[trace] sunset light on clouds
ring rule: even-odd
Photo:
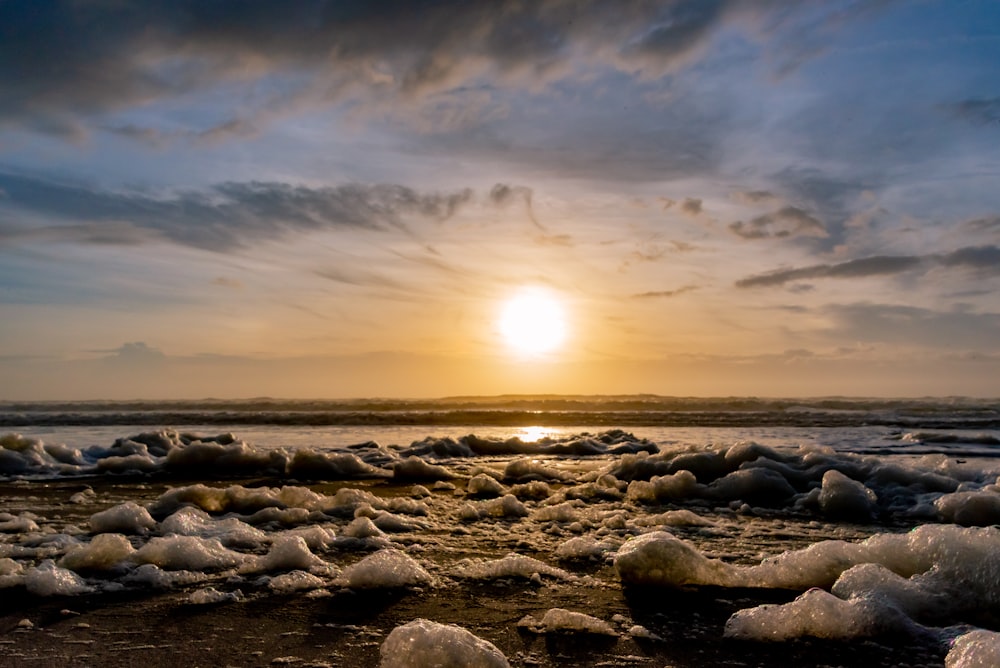
[[[994,2],[567,1],[511,2],[66,2],[0,2],[0,396],[5,399],[428,396],[512,393],[653,393],[679,395],[1000,395],[1000,7]],[[509,315],[526,288],[547,296],[538,317],[552,341],[533,338],[524,313]]]

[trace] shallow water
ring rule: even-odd
[[[996,650],[992,637],[967,634],[1000,629],[1000,460],[995,458],[997,432],[958,420],[954,428],[911,430],[861,423],[848,426],[635,427],[613,432],[588,426],[394,425],[287,426],[248,424],[133,425],[31,425],[4,439],[0,459],[0,591],[5,592],[0,638],[24,664],[58,658],[75,636],[104,665],[118,665],[114,647],[130,647],[153,666],[177,661],[177,655],[137,627],[162,614],[196,615],[217,639],[219,660],[246,665],[284,659],[331,665],[377,665],[391,631],[418,617],[459,626],[494,644],[512,665],[770,665],[776,656],[798,656],[800,665],[941,665],[955,638],[974,638],[973,654]],[[251,609],[285,610],[293,601],[299,612],[258,633],[272,638],[265,650],[239,642],[225,619],[249,619]],[[470,651],[449,629],[419,624],[406,629]],[[114,613],[124,600],[135,612],[133,623]],[[112,617],[125,639],[111,644]],[[563,609],[592,616],[591,621],[557,612]],[[303,621],[302,609],[325,621]]]

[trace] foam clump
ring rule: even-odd
[[[234,517],[215,520],[201,509],[189,506],[180,509],[165,519],[160,524],[160,533],[167,534],[197,536],[205,538],[218,538],[223,545],[252,547],[258,545],[266,539],[266,533]]]
[[[651,585],[673,587],[692,585],[707,585],[734,586],[739,580],[736,568],[724,562],[707,558],[689,543],[666,532],[652,532],[626,541],[616,554],[614,564],[623,582],[633,585]]]
[[[619,634],[606,622],[593,616],[560,608],[553,608],[548,610],[540,621],[529,615],[518,622],[518,626],[528,629],[536,633],[578,633],[596,635],[616,636]]]
[[[424,619],[418,619],[393,629],[380,648],[380,668],[426,668],[432,666],[439,668],[509,668],[510,664],[504,655],[496,646],[476,636],[469,631],[458,626],[442,624]]]
[[[364,516],[360,516],[352,520],[342,532],[344,536],[361,539],[385,537],[385,533],[373,522],[371,518]]]
[[[560,471],[546,465],[542,462],[535,459],[525,458],[521,458],[510,461],[506,466],[504,472],[504,479],[508,481],[524,482],[535,481],[550,481],[564,482],[572,479],[572,475]]]
[[[315,525],[311,526],[292,529],[282,532],[280,536],[297,536],[304,540],[309,549],[313,551],[325,550],[332,546],[336,540],[336,534],[334,528]]]
[[[984,630],[976,630],[962,635],[955,639],[945,659],[945,668],[994,668],[1000,665],[1000,633]]]
[[[295,535],[278,537],[266,555],[252,559],[248,559],[243,568],[244,572],[251,570],[257,571],[294,570],[309,570],[319,572],[331,572],[332,566],[316,555],[312,553],[303,537]]]
[[[934,506],[938,516],[941,520],[967,526],[985,526],[1000,524],[1000,494],[993,491],[981,490],[977,491],[962,491],[944,495],[935,500]]]
[[[555,556],[561,560],[602,560],[607,553],[615,551],[617,545],[608,539],[600,541],[590,536],[578,536],[562,543],[555,549]]]
[[[878,496],[873,491],[860,482],[853,480],[839,471],[831,469],[823,475],[818,501],[820,508],[824,514],[831,517],[863,521],[872,519],[877,507]]]
[[[573,578],[570,573],[562,569],[554,567],[534,558],[523,555],[511,554],[500,559],[488,560],[462,560],[455,571],[455,575],[460,578],[484,580],[489,580],[514,577],[528,579],[544,576],[569,580]]]
[[[170,489],[149,505],[149,512],[155,516],[167,516],[186,506],[194,506],[210,514],[236,513],[253,514],[263,511],[298,509],[324,512],[336,510],[341,492],[358,491],[341,489],[335,497],[329,497],[301,486],[285,486],[278,488],[261,487],[253,488],[235,485],[224,488],[209,487],[203,483]]]
[[[273,577],[268,582],[269,589],[279,594],[290,594],[302,591],[318,590],[326,586],[327,582],[323,579],[313,574],[300,570],[294,570],[294,571]]]
[[[418,562],[398,549],[388,548],[377,551],[343,570],[342,578],[348,587],[363,589],[394,588],[412,587],[433,584],[433,578]]]
[[[724,635],[731,638],[770,641],[782,641],[803,636],[832,639],[847,639],[864,636],[870,636],[885,630],[885,618],[880,615],[886,610],[867,599],[844,600],[819,588],[809,590],[790,603],[781,605],[764,605],[736,612],[726,623]]]
[[[78,575],[72,571],[59,567],[51,560],[45,560],[39,565],[25,571],[23,577],[23,584],[30,593],[40,596],[73,596],[93,592],[94,588],[90,586]]]
[[[227,549],[216,539],[209,539],[192,536],[153,537],[132,555],[133,560],[141,564],[153,564],[168,570],[191,570],[196,571],[221,570],[241,565],[249,559],[251,555],[246,555]]]
[[[210,576],[205,573],[181,570],[175,571],[167,571],[153,564],[141,564],[120,580],[123,584],[136,586],[149,587],[156,589],[168,589],[179,586],[185,586],[206,581]]]
[[[394,480],[422,480],[426,481],[439,480],[448,480],[456,476],[444,467],[428,463],[416,455],[411,455],[393,464],[392,468]]]
[[[344,453],[328,454],[307,449],[296,451],[287,465],[287,474],[292,477],[317,480],[353,478],[369,478],[388,477],[387,472],[364,462],[352,453]]]
[[[522,502],[512,494],[506,494],[500,497],[474,505],[469,503],[462,507],[463,519],[476,519],[488,517],[514,519],[527,516],[529,512]]]
[[[193,605],[212,605],[224,603],[237,602],[243,599],[243,594],[239,589],[232,592],[224,592],[211,587],[206,588],[198,590],[189,595],[187,602]]]
[[[75,546],[69,549],[59,561],[57,565],[74,571],[89,570],[107,570],[113,568],[131,557],[135,550],[126,536],[116,533],[103,533],[95,536],[88,544]]]
[[[38,532],[40,528],[36,522],[30,517],[23,514],[19,516],[15,516],[8,513],[0,513],[0,533],[29,533]]]
[[[505,494],[506,490],[504,486],[497,480],[483,473],[472,476],[467,485],[467,493],[472,496],[487,497],[497,497]]]
[[[111,533],[142,534],[156,527],[156,522],[147,510],[132,501],[128,501],[103,511],[90,515],[89,526],[94,533]]]
[[[701,516],[689,510],[684,509],[667,511],[662,513],[644,516],[634,520],[635,525],[640,526],[702,527],[708,527],[717,526],[716,522]]]

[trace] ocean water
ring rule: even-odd
[[[227,619],[259,606],[324,606],[323,600],[385,601],[377,615],[341,614],[334,637],[290,657],[233,654],[236,665],[277,660],[328,665],[591,665],[772,665],[781,657],[797,656],[799,665],[1000,665],[1000,404],[973,400],[868,401],[836,399],[805,401],[547,397],[445,400],[438,402],[240,402],[81,404],[11,404],[0,406],[0,517],[0,584],[10,663],[54,660],[67,651],[26,632],[46,625],[41,609],[113,606],[118,599],[164,602]],[[136,639],[134,647],[156,656],[156,645]],[[88,622],[91,646],[103,642]],[[455,612],[454,599],[466,600],[466,611]],[[309,627],[283,633],[315,634]]]

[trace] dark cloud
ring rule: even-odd
[[[978,125],[991,125],[1000,128],[1000,97],[988,98],[967,99],[946,107],[954,116],[962,120]]]
[[[786,206],[774,212],[756,217],[748,222],[737,221],[728,225],[731,231],[742,238],[752,240],[768,238],[782,238],[802,236],[821,237],[827,236],[826,227],[819,220],[802,209],[792,206]]]
[[[766,190],[753,190],[734,193],[733,198],[738,202],[748,204],[768,204],[778,202],[782,199],[778,195]]]
[[[218,276],[211,281],[211,284],[217,286],[230,289],[241,289],[245,286],[240,280],[222,276]]]
[[[701,199],[691,198],[685,198],[681,204],[680,207],[681,212],[687,215],[696,217],[702,213],[703,207],[703,203]]]
[[[876,179],[867,177],[842,178],[814,168],[796,168],[783,169],[773,177],[785,199],[801,209],[807,209],[819,220],[824,221],[824,235],[817,235],[820,245],[827,250],[844,242],[848,233],[847,223],[857,211],[858,205],[869,194],[881,190],[882,183]]]
[[[314,271],[314,274],[324,279],[343,284],[362,287],[376,287],[404,291],[410,290],[413,286],[374,272],[363,270],[353,267],[338,267],[332,266]]]
[[[692,285],[687,285],[673,290],[659,291],[655,291],[633,294],[632,298],[640,299],[659,298],[668,298],[677,296],[689,292],[699,289],[698,286]]]
[[[161,351],[148,345],[144,342],[138,341],[125,343],[115,349],[95,351],[104,355],[101,360],[104,364],[138,366],[159,366],[167,360],[167,356]]]
[[[92,117],[228,83],[241,84],[268,81],[253,98],[267,109],[352,96],[361,91],[398,100],[426,96],[486,80],[496,85],[543,84],[603,68],[651,78],[673,71],[704,52],[723,25],[754,35],[754,24],[770,35],[787,22],[788,13],[779,1],[689,0],[558,0],[467,2],[436,0],[303,0],[292,4],[255,0],[146,0],[142,3],[41,0],[28,3],[2,2],[0,10],[0,120],[70,137],[79,135]],[[296,77],[277,85],[269,76],[288,72]],[[802,29],[793,25],[784,32],[795,34]],[[253,119],[231,121],[241,126]]]
[[[979,218],[971,220],[965,223],[966,227],[974,231],[981,232],[1000,232],[1000,216],[991,216],[989,217]]]
[[[223,251],[260,239],[279,238],[289,233],[344,227],[375,229],[404,227],[404,219],[413,216],[437,220],[447,219],[472,198],[472,191],[468,189],[447,193],[421,193],[401,185],[385,184],[367,185],[355,184],[318,188],[263,182],[225,183],[200,191],[185,191],[163,198],[137,192],[114,192],[81,185],[60,184],[29,177],[0,174],[0,185],[7,193],[0,206],[29,216],[69,221],[69,225],[34,229],[23,227],[17,232],[7,231],[8,238],[13,234],[94,243],[139,243],[157,238],[212,251]]]
[[[1000,273],[1000,249],[996,246],[979,246],[962,248],[947,254],[936,256],[937,261],[947,267],[965,267],[975,269],[987,270],[993,273]]]
[[[538,221],[534,214],[532,201],[533,197],[533,190],[529,187],[496,183],[487,196],[493,204],[500,206],[505,206],[513,202],[520,201],[524,205],[526,213],[533,224],[543,230],[545,229]]]
[[[832,278],[859,278],[900,274],[917,269],[937,266],[966,268],[1000,275],[1000,249],[994,245],[962,248],[945,254],[935,254],[924,256],[876,256],[857,259],[837,264],[824,264],[792,269],[784,269],[748,277],[735,282],[737,287],[744,288],[780,286],[793,281]]]

